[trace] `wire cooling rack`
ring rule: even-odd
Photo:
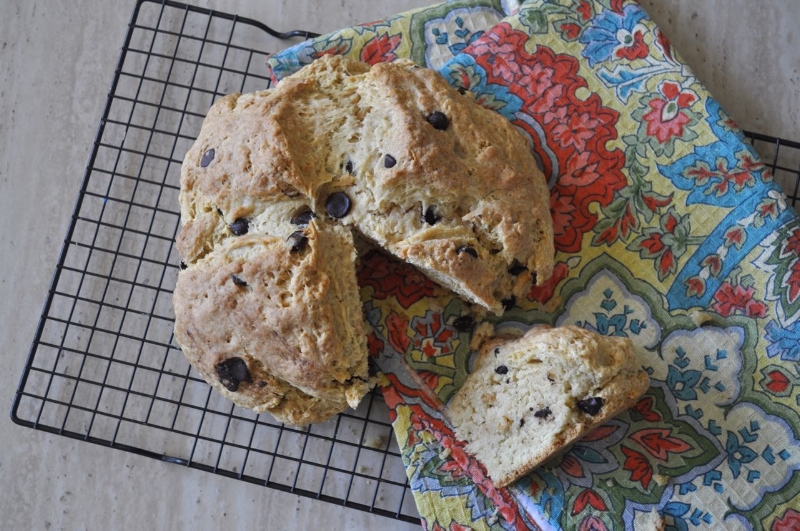
[[[18,424],[411,522],[420,522],[381,394],[370,393],[358,409],[302,430],[282,425],[271,417],[236,408],[205,384],[187,363],[172,336],[174,317],[171,301],[180,261],[173,243],[179,224],[178,194],[181,162],[196,136],[210,104],[222,94],[263,89],[270,85],[265,48],[272,38],[316,36],[308,32],[279,33],[256,21],[177,3],[139,0],[134,10],[70,226],[12,409],[12,418]]]
[[[139,0],[134,10],[74,212],[12,410],[12,418],[18,424],[410,522],[420,521],[381,394],[372,392],[357,410],[344,413],[325,423],[298,430],[275,422],[269,415],[258,415],[233,406],[198,378],[174,342],[171,297],[180,262],[173,243],[179,224],[178,202],[180,166],[213,100],[223,94],[263,89],[270,86],[264,48],[269,38],[310,37],[310,32],[278,33],[257,21],[177,3]],[[800,183],[800,144],[757,134],[747,134],[796,208]]]

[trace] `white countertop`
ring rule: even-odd
[[[3,370],[0,374],[0,404],[11,405],[70,218],[133,6],[133,0],[89,1],[6,0],[0,4],[0,208],[4,230],[0,232],[0,335]],[[0,420],[0,512],[3,529],[65,530],[96,529],[356,529],[409,530],[418,526],[269,489],[14,425],[6,413]],[[800,8],[795,0],[704,0],[642,0],[644,5],[707,87],[744,129],[800,141]],[[277,29],[306,29],[322,33],[431,3],[425,0],[304,0],[263,2],[256,0],[189,0],[195,4],[261,20]]]

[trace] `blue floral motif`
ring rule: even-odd
[[[770,357],[780,356],[780,359],[786,361],[800,361],[800,327],[796,324],[783,328],[775,321],[770,321],[765,328],[766,333],[765,337],[770,343],[766,348],[767,355]]]
[[[272,73],[278,81],[296,72],[313,60],[310,57],[309,50],[313,53],[313,48],[308,41],[304,41],[284,50],[279,54],[273,56]]]
[[[612,314],[611,312],[617,308],[617,303],[614,299],[614,293],[612,289],[606,289],[603,293],[604,299],[599,306],[607,313],[596,312],[593,314],[596,320],[595,324],[577,321],[576,325],[587,328],[603,335],[625,337],[630,337],[629,332],[634,335],[639,335],[643,329],[647,328],[647,324],[635,318],[628,319],[633,311],[628,305],[624,305],[620,312]]]
[[[476,101],[485,107],[491,108],[510,120],[514,120],[523,103],[519,97],[511,93],[506,85],[488,82],[486,71],[477,63],[473,57],[467,54],[460,54],[446,63],[438,72],[455,87],[465,89],[475,94]]]
[[[728,254],[718,275],[707,279],[705,293],[692,298],[685,296],[686,290],[685,283],[689,278],[698,274],[703,267],[701,261],[723,244],[725,233],[739,221],[746,218],[756,211],[762,200],[772,192],[778,195],[782,194],[780,187],[764,174],[767,168],[763,163],[748,169],[743,164],[747,158],[753,161],[760,160],[753,147],[743,142],[739,133],[728,125],[728,116],[717,101],[709,96],[706,101],[706,122],[717,140],[707,145],[694,148],[693,152],[667,165],[657,165],[659,173],[671,181],[678,189],[690,191],[685,204],[707,204],[732,208],[726,217],[710,232],[705,241],[685,263],[667,294],[670,309],[684,309],[694,306],[706,306],[711,304],[713,295],[735,267],[761,242],[780,227],[795,218],[794,212],[787,208],[780,209],[776,216],[764,219],[761,225],[752,224],[745,227],[746,237],[742,246],[728,248]],[[687,178],[686,171],[703,164],[714,169],[721,162],[731,171],[748,171],[754,178],[753,185],[737,192],[732,185],[724,194],[718,195],[707,192],[715,181],[710,181],[699,184],[696,179]]]
[[[611,58],[615,49],[621,44],[618,35],[621,29],[632,34],[635,26],[645,17],[645,13],[640,7],[633,5],[626,5],[621,15],[613,11],[604,11],[593,20],[589,28],[584,31],[579,40],[580,43],[586,45],[581,54],[588,59],[589,65],[593,68],[598,62],[603,62]]]
[[[738,478],[741,472],[742,464],[746,464],[755,460],[759,456],[754,451],[740,443],[738,438],[735,433],[728,431],[726,442],[726,451],[728,455],[727,460],[729,467],[734,478]]]

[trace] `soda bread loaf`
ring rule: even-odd
[[[272,414],[295,425],[318,421],[357,403],[368,390],[366,335],[355,272],[356,254],[351,230],[420,270],[434,280],[472,302],[498,313],[551,274],[554,251],[548,189],[525,138],[504,118],[451,87],[439,74],[405,61],[371,66],[337,56],[325,56],[282,81],[274,90],[225,96],[211,107],[198,138],[185,157],[181,177],[181,228],[176,245],[187,269],[180,271],[174,296],[176,338],[190,362],[208,382],[239,405]]]
[[[503,488],[531,471],[549,457],[593,429],[634,404],[649,387],[649,376],[637,364],[630,340],[626,338],[602,336],[574,326],[555,328],[535,327],[519,339],[510,340],[494,339],[484,344],[472,373],[447,406],[447,415],[454,426],[457,437],[467,442],[466,449],[482,463],[496,486]]]

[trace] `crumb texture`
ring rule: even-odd
[[[494,483],[502,488],[532,470],[550,456],[622,411],[632,406],[649,386],[649,379],[645,371],[638,366],[631,342],[627,338],[602,336],[574,326],[556,328],[534,327],[520,339],[490,341],[484,344],[473,372],[448,405],[447,412],[459,438],[467,442],[467,450],[483,463]]]

